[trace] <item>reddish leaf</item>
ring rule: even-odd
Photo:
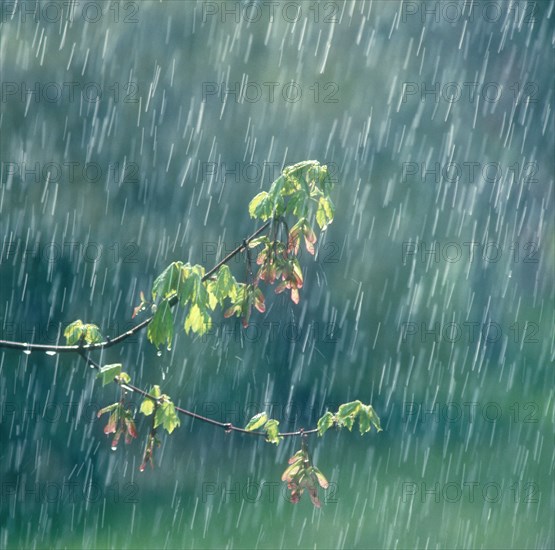
[[[265,262],[266,258],[266,251],[264,250],[262,250],[259,254],[256,261],[257,265],[261,265]]]
[[[315,507],[320,508],[321,504],[317,494],[317,489],[313,488],[315,489],[308,488],[308,491],[312,502]]]
[[[255,300],[254,305],[257,310],[261,313],[264,313],[266,309],[265,304],[265,300],[264,296],[260,290],[261,289],[256,289],[255,294]]]
[[[312,228],[306,223],[304,226],[303,230],[303,234],[305,239],[312,244],[315,244],[317,240],[316,235]]]
[[[303,284],[303,277],[301,268],[299,263],[297,260],[293,260],[292,263],[292,275],[294,280],[296,284],[294,285],[298,288],[302,288]]]
[[[286,282],[281,282],[280,285],[279,283],[275,289],[275,293],[278,294],[282,293],[288,286]]]
[[[297,254],[299,249],[300,237],[298,230],[294,230],[290,231],[288,239],[287,252]]]
[[[233,306],[229,308],[224,312],[224,318],[228,318],[236,314],[236,308],[237,307]]]
[[[137,438],[138,433],[137,435],[136,427],[134,421],[130,418],[126,418],[125,421],[127,429],[127,434],[132,438]]]
[[[113,449],[117,447],[119,440],[123,432],[123,431],[120,427],[116,432],[111,444],[111,446]]]
[[[104,433],[107,435],[111,433],[115,433],[117,428],[117,416],[115,412],[110,415],[108,422],[104,428]]]

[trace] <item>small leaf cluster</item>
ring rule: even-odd
[[[251,248],[261,245],[264,246],[259,253],[256,262],[260,267],[255,279],[256,285],[260,281],[264,281],[269,284],[273,284],[277,279],[282,278],[281,282],[276,286],[275,293],[278,294],[287,289],[291,290],[291,299],[296,305],[299,301],[299,290],[303,285],[303,276],[301,267],[298,260],[292,253],[289,245],[280,241],[272,241],[269,237],[263,236],[250,243]]]
[[[279,421],[273,419],[269,419],[266,413],[262,412],[252,417],[245,427],[247,431],[263,430],[266,434],[266,441],[278,445],[283,438],[279,433]]]
[[[150,397],[145,397],[140,406],[140,412],[146,416],[151,416],[154,412],[154,418],[153,427],[155,430],[158,426],[162,426],[170,435],[174,429],[180,425],[180,420],[175,409],[175,406],[169,396],[161,393],[159,385],[154,385],[149,393]]]
[[[98,411],[97,416],[99,417],[107,413],[111,413],[108,422],[104,429],[105,434],[115,433],[112,442],[112,449],[116,450],[120,437],[125,433],[125,442],[130,443],[132,439],[138,437],[132,411],[125,407],[124,396],[125,390],[134,389],[127,386],[130,382],[130,377],[126,372],[122,372],[122,365],[118,363],[102,366],[97,376],[101,380],[103,385],[113,382],[118,383],[122,389],[122,397],[120,401],[112,404]],[[148,463],[153,467],[153,461],[154,449],[161,444],[157,436],[157,429],[161,427],[171,434],[180,423],[175,406],[169,396],[162,393],[158,385],[154,385],[141,403],[140,412],[146,416],[152,416],[152,422],[151,429],[147,437],[146,445],[140,470],[143,471]]]
[[[264,191],[256,195],[249,204],[249,213],[252,217],[265,221],[271,218],[276,218],[291,214],[299,218],[315,217],[317,223],[321,230],[325,229],[333,219],[335,208],[330,196],[333,185],[327,166],[321,165],[316,161],[304,161],[285,168],[279,178],[273,183],[268,192]]]
[[[259,287],[255,284],[236,283],[236,287],[229,295],[231,305],[224,313],[224,317],[228,318],[233,316],[242,317],[243,328],[248,326],[253,306],[262,313],[266,310],[265,303],[265,298]]]
[[[106,413],[110,413],[109,419],[104,429],[106,435],[113,433],[114,434],[111,445],[112,449],[115,450],[122,435],[125,435],[125,441],[128,445],[133,439],[137,437],[137,432],[135,423],[133,419],[133,414],[131,410],[125,406],[124,393],[122,390],[122,397],[119,401],[112,404],[99,410],[97,414],[98,418]],[[111,364],[101,367],[97,376],[102,382],[103,386],[113,382],[118,383],[124,390],[125,384],[130,383],[130,376],[126,372],[122,372],[122,364]]]
[[[115,450],[122,435],[125,435],[125,443],[128,444],[132,441],[132,439],[137,437],[137,432],[133,417],[131,410],[126,408],[122,400],[101,409],[97,414],[98,418],[104,414],[110,413],[109,419],[104,429],[106,435],[113,433],[114,434],[111,445],[112,449]]]
[[[287,483],[287,487],[291,491],[290,500],[293,503],[298,503],[305,489],[307,490],[314,506],[320,508],[321,504],[318,495],[318,485],[324,489],[328,488],[329,484],[327,480],[320,470],[311,464],[309,457],[307,448],[303,441],[302,448],[293,455],[288,461],[289,465],[282,475],[281,479]]]
[[[265,298],[258,284],[262,280],[272,285],[277,279],[281,279],[275,290],[277,294],[289,289],[294,303],[299,303],[299,290],[303,284],[302,270],[296,256],[302,234],[308,251],[313,255],[316,235],[311,225],[313,218],[322,231],[333,220],[334,206],[330,196],[332,181],[327,168],[316,161],[304,161],[284,169],[280,176],[271,186],[269,192],[261,192],[250,201],[249,210],[251,217],[266,221],[272,217],[274,224],[284,223],[285,214],[296,216],[297,220],[285,243],[267,236],[255,239],[249,243],[249,248],[264,245],[257,259],[257,264],[261,266],[253,282],[238,283],[226,265],[222,266],[214,277],[205,281],[205,270],[203,266],[176,261],[169,265],[155,280],[151,291],[153,318],[148,327],[147,337],[156,346],[166,345],[169,349],[173,338],[173,315],[170,309],[176,300],[182,307],[189,307],[184,325],[185,333],[205,334],[212,326],[212,313],[218,305],[225,307],[224,317],[241,316],[244,327],[248,325],[253,306],[260,312],[265,312]],[[149,304],[141,292],[141,302],[134,310],[133,317],[145,309]]]
[[[314,256],[317,238],[312,225],[314,219],[322,232],[332,222],[335,208],[331,199],[332,181],[327,168],[316,161],[304,161],[284,169],[281,175],[272,185],[268,192],[263,191],[254,197],[248,206],[250,215],[263,221],[272,218],[275,224],[283,224],[286,228],[285,215],[292,215],[298,219],[289,232],[285,243],[267,236],[263,236],[250,242],[250,247],[263,246],[257,257],[257,264],[261,266],[256,276],[256,281],[263,281],[272,285],[276,280],[281,279],[275,290],[277,294],[290,289],[291,300],[297,304],[300,298],[299,290],[303,285],[302,271],[297,256],[302,235],[307,251]]]
[[[372,426],[379,432],[382,431],[379,418],[371,405],[366,405],[357,400],[348,403],[342,404],[336,413],[327,412],[317,421],[318,435],[322,436],[327,430],[333,426],[340,428],[345,427],[350,431],[352,430],[355,420],[358,419],[360,435],[370,431]]]
[[[64,331],[64,336],[66,339],[66,344],[68,345],[83,344],[81,343],[92,344],[97,343],[102,341],[102,336],[98,326],[94,324],[85,324],[79,319],[68,325]]]
[[[181,424],[174,404],[169,396],[161,393],[159,385],[154,385],[148,395],[142,402],[140,408],[140,412],[146,416],[152,416],[152,420],[151,429],[147,437],[142,463],[139,468],[141,472],[145,470],[147,464],[154,468],[154,451],[161,443],[157,436],[157,430],[160,426],[170,434]]]
[[[147,335],[150,341],[157,347],[165,343],[169,349],[173,336],[173,316],[171,312],[171,301],[177,299],[180,305],[189,309],[185,319],[184,328],[187,334],[191,332],[201,335],[205,334],[212,326],[211,313],[218,305],[223,306],[225,300],[230,299],[233,303],[244,294],[244,289],[235,279],[231,273],[228,266],[222,266],[214,278],[204,281],[205,270],[203,266],[176,261],[169,265],[155,280],[152,289],[152,300],[157,303],[153,306],[154,316],[149,325]]]

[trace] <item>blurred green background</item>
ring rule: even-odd
[[[100,325],[103,335],[114,336],[130,327],[133,308],[167,264],[176,259],[211,266],[257,227],[246,211],[249,199],[270,185],[284,166],[310,158],[328,164],[335,180],[336,219],[322,237],[316,259],[302,254],[305,283],[298,306],[269,289],[267,313],[255,315],[248,330],[220,315],[211,334],[193,339],[179,330],[171,351],[158,355],[142,333],[96,358],[104,363],[121,362],[141,388],[158,383],[180,406],[241,426],[264,408],[288,430],[311,427],[325,410],[356,398],[375,406],[385,431],[364,436],[346,431],[308,440],[314,461],[332,483],[320,511],[312,507],[306,494],[298,505],[289,504],[280,476],[300,442],[287,440],[278,447],[184,419],[173,436],[163,436],[154,469],[138,473],[148,423],[138,418],[140,439],[113,452],[95,411],[119,398],[114,387],[103,388],[79,358],[0,350],[1,450],[0,547],[241,548],[553,548],[554,293],[553,138],[553,2],[241,2],[4,2],[0,8],[1,113],[0,118],[0,339],[63,344],[63,327],[77,318]],[[245,274],[244,258],[230,264],[237,277]]]

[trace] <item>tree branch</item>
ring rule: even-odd
[[[175,410],[185,415],[200,421],[223,428],[227,432],[233,431],[250,435],[259,436],[266,436],[266,432],[254,431],[250,431],[243,428],[239,428],[228,422],[220,422],[198,414],[178,406],[174,404]],[[142,396],[155,402],[159,402],[159,399],[145,391],[131,384],[125,383],[120,383],[118,376],[113,381],[126,390]],[[100,371],[101,365],[90,358],[83,347],[78,349],[79,355],[91,366]],[[282,437],[287,437],[300,436],[306,434],[316,433],[318,430],[315,428],[310,430],[305,430],[301,429],[294,432],[286,432],[277,434]]]
[[[60,345],[36,344],[13,341],[0,340],[0,348],[16,349],[24,351],[38,351],[62,353],[80,353],[80,351],[93,351],[105,349],[116,345],[124,341],[136,333],[147,327],[154,317],[151,316],[129,330],[113,338],[107,338],[106,341],[92,344],[80,345]],[[234,257],[248,247],[249,243],[258,236],[271,224],[272,220],[270,219],[246,239],[236,248],[226,256],[204,275],[202,279],[203,282],[207,280]],[[174,307],[177,303],[179,299],[175,295],[169,302],[169,306]]]

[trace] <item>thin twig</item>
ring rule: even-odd
[[[227,432],[235,431],[241,433],[257,436],[266,436],[266,432],[254,431],[249,431],[243,428],[239,428],[228,422],[220,422],[198,414],[178,406],[174,404],[175,410],[185,415],[206,423],[222,428]],[[120,383],[118,376],[113,380],[126,390],[142,396],[155,402],[159,402],[159,399],[145,391],[129,383]],[[91,366],[100,371],[101,365],[90,358],[84,349],[80,348],[78,351],[79,355]],[[289,437],[315,433],[317,432],[317,428],[309,430],[305,430],[301,429],[295,432],[288,432],[277,434],[282,437]]]
[[[79,353],[80,350],[87,351],[95,351],[105,349],[117,345],[136,333],[147,327],[154,317],[151,316],[129,330],[113,338],[110,338],[105,341],[92,344],[80,345],[60,345],[36,344],[13,341],[0,340],[0,348],[18,349],[25,351],[49,351],[59,353]],[[220,269],[223,265],[228,263],[231,259],[244,250],[247,245],[270,225],[271,220],[268,220],[242,243],[219,262],[202,277],[203,282],[207,280]],[[169,306],[172,307],[176,305],[178,301],[177,295],[169,300]]]

